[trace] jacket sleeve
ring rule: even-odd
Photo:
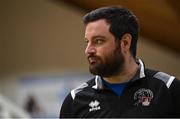
[[[59,117],[62,118],[72,118],[73,116],[73,110],[72,112],[73,108],[72,110],[73,105],[72,107],[73,101],[73,100],[70,93],[69,95],[68,93],[68,95],[65,99],[63,103],[61,108]]]
[[[176,117],[180,117],[180,80],[175,78],[170,87],[170,92],[172,96],[173,103],[174,107],[174,116]]]

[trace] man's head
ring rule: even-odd
[[[85,52],[90,64],[90,69],[91,73],[96,74],[107,77],[114,75],[115,75],[122,70],[124,63],[124,53],[129,52],[135,59],[136,55],[136,47],[138,36],[138,25],[136,17],[128,10],[124,8],[114,7],[103,7],[105,8],[100,8],[93,11],[85,15],[83,19],[84,23],[86,27],[85,32],[85,38],[87,42],[87,46]]]
[[[109,30],[114,36],[116,40],[121,40],[122,37],[125,33],[129,33],[132,37],[131,45],[130,50],[130,51],[134,58],[136,57],[136,49],[138,37],[139,28],[138,21],[136,17],[132,12],[125,8],[117,7],[103,7],[98,9],[97,9],[88,13],[83,17],[83,21],[85,25],[86,25],[91,22],[96,21],[100,19],[105,19],[108,24],[110,24],[110,26]]]

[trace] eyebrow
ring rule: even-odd
[[[105,36],[97,35],[98,36],[93,36],[92,39],[101,38],[107,38]],[[85,36],[85,40],[89,40],[86,38]]]
[[[105,36],[97,35],[99,36],[95,36],[91,37],[94,39],[99,38],[105,38]]]

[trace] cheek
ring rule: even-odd
[[[114,50],[111,49],[113,48],[99,48],[97,51],[96,55],[101,58],[101,59],[104,63],[105,61],[106,60],[110,58],[114,55]]]
[[[104,44],[103,46],[97,48],[96,51],[96,55],[100,57],[101,57],[102,60],[105,60],[111,58],[113,55],[114,57],[115,50],[117,50],[117,47],[115,43],[106,43],[108,44]]]

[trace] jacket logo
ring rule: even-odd
[[[89,108],[89,112],[99,110],[101,109],[99,105],[100,104],[99,101],[95,100],[96,101],[91,101],[89,104],[90,110]]]
[[[153,98],[153,92],[149,89],[142,88],[142,89],[137,90],[134,94],[134,100],[136,101],[135,105],[138,106],[140,104],[143,106],[149,106]]]

